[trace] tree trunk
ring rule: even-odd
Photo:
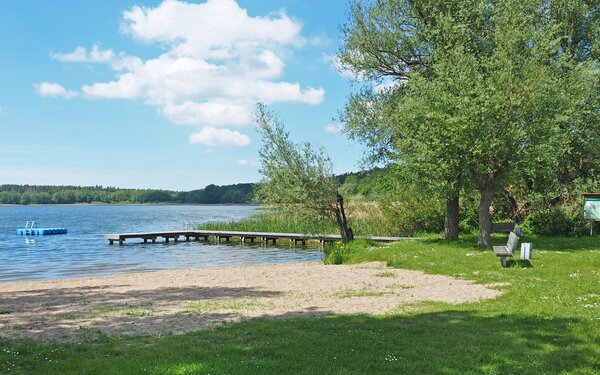
[[[345,213],[344,207],[343,198],[341,194],[337,193],[336,209],[335,211],[336,219],[340,232],[343,242],[348,242],[354,240],[354,235],[352,229],[348,226],[347,219]]]
[[[444,226],[444,236],[445,240],[452,241],[458,240],[459,234],[459,194],[457,191],[454,196],[447,198],[446,203],[446,210]]]
[[[490,236],[491,228],[491,223],[490,208],[492,201],[494,190],[494,185],[492,181],[488,181],[480,191],[480,202],[478,210],[479,222],[479,232],[478,246],[482,247],[490,245],[491,240]]]
[[[511,220],[514,222],[519,222],[518,217],[518,205],[516,199],[513,197],[509,188],[504,188],[504,194],[508,202],[510,211]]]

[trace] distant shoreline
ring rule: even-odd
[[[0,207],[28,207],[51,206],[260,206],[259,204],[249,203],[159,203],[161,202],[153,203],[104,203],[100,202],[98,203],[89,203],[55,204],[30,204],[26,205],[16,204],[0,204]]]

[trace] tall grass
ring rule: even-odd
[[[290,219],[278,214],[270,212],[256,214],[249,218],[237,221],[219,222],[217,221],[204,223],[198,227],[198,229],[211,230],[245,231],[248,232],[266,232],[289,233],[301,233],[314,234],[337,233],[337,229],[333,222],[321,220],[297,219]]]
[[[249,218],[237,221],[221,222],[216,221],[205,223],[199,226],[198,229],[213,230],[245,231],[291,233],[330,234],[335,234],[339,233],[339,229],[333,220],[300,218],[289,217],[273,211],[268,211],[254,215]],[[405,236],[406,234],[393,226],[390,222],[385,219],[372,204],[367,203],[359,205],[355,204],[350,206],[348,217],[349,224],[356,236]]]

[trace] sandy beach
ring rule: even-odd
[[[101,332],[107,334],[155,334],[181,333],[213,327],[219,324],[253,318],[281,318],[359,313],[384,314],[396,311],[404,305],[424,301],[437,301],[455,304],[495,297],[501,293],[497,290],[465,280],[413,271],[387,268],[384,263],[373,262],[354,265],[326,266],[319,263],[306,263],[157,271],[122,275],[47,281],[0,283],[0,335],[7,337],[26,337],[42,340],[54,339],[72,341],[82,336]]]

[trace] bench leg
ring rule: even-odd
[[[506,258],[505,256],[501,256],[500,258],[500,262],[503,268],[506,268],[507,267],[507,263]]]

